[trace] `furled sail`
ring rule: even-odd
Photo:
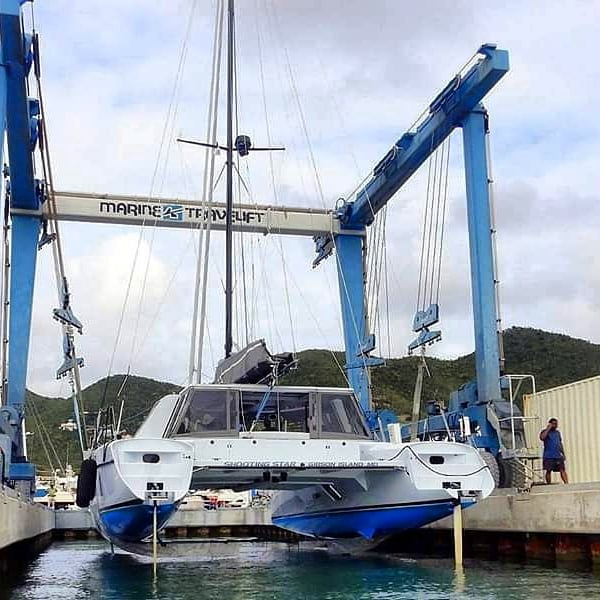
[[[247,384],[268,383],[276,379],[295,365],[296,361],[293,353],[271,354],[268,350],[264,340],[260,339],[251,343],[241,350],[220,361],[216,369],[214,383],[224,383],[228,384],[241,383]]]

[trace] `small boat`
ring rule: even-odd
[[[39,477],[37,480],[36,491],[33,498],[34,503],[42,504],[55,509],[70,508],[75,508],[75,493],[77,482],[77,478],[70,464],[67,464],[64,472],[64,476],[60,476],[57,470],[52,477]]]

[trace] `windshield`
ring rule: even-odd
[[[310,434],[311,437],[340,438],[355,437],[368,438],[369,434],[362,411],[352,392],[347,390],[335,390],[321,391],[317,388],[309,390],[267,388],[261,389],[253,386],[249,389],[242,385],[238,388],[205,387],[188,389],[181,395],[181,401],[172,425],[170,435],[183,436],[237,436],[241,432],[273,432]]]
[[[268,390],[264,392],[242,392],[242,418],[241,429],[257,431],[277,431],[309,433],[309,405],[310,397],[309,393],[280,392],[273,390]],[[262,403],[262,410],[259,412]]]

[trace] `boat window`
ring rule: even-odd
[[[178,435],[225,431],[230,429],[230,418],[228,418],[228,394],[227,390],[219,390],[202,389],[190,391],[189,397],[178,427],[176,432]]]
[[[264,402],[262,410],[258,416],[258,420],[254,426],[253,431],[276,431],[299,432],[304,433],[308,432],[309,393],[281,393],[276,391],[254,392],[243,391],[242,396],[242,421],[241,426],[243,430],[250,430],[255,422],[260,405]]]
[[[325,393],[321,395],[321,432],[326,434],[330,433],[341,434],[364,437],[369,437],[365,425],[360,410],[354,399],[351,395],[346,394]]]
[[[282,431],[296,432],[305,433],[309,431],[308,423],[309,409],[309,393],[302,394],[279,394],[279,406],[280,426]]]

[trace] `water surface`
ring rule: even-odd
[[[374,555],[348,556],[334,555],[311,547],[301,548],[270,542],[187,545],[181,557],[160,559],[157,580],[153,578],[151,560],[123,553],[110,554],[107,544],[100,541],[55,543],[37,558],[18,579],[8,582],[4,577],[0,590],[0,598],[57,600],[84,599],[128,600],[155,599],[192,600],[315,599],[338,600],[486,599],[534,599],[562,598],[570,600],[600,598],[600,578],[590,573],[579,573],[521,565],[491,562],[468,562],[462,576],[455,574],[451,560],[413,560]]]

